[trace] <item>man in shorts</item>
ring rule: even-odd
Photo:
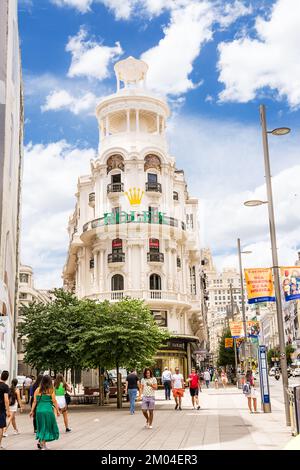
[[[182,410],[181,405],[182,398],[184,394],[184,385],[185,387],[183,376],[184,375],[180,374],[179,369],[177,366],[175,369],[175,374],[172,375],[172,390],[176,405],[175,406],[175,410],[180,409],[178,410]]]
[[[188,378],[190,392],[193,408],[194,410],[195,408],[195,403],[199,411],[200,407],[198,399],[198,395],[200,384],[200,377],[196,372],[195,368],[191,368],[191,373]]]
[[[7,384],[6,383],[8,379],[9,375],[9,372],[4,370],[1,375],[0,386],[0,450],[2,447],[2,441],[4,428],[6,428],[6,419],[10,417],[9,396],[9,388]]]

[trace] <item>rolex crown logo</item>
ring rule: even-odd
[[[126,196],[127,196],[129,201],[131,205],[139,205],[141,202],[142,198],[144,194],[144,190],[143,192],[140,188],[134,188],[136,187],[128,189],[128,192],[125,192]]]

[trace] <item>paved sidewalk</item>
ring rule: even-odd
[[[247,401],[242,392],[235,387],[229,387],[225,389],[208,389],[199,394],[201,407],[199,411],[192,409],[189,391],[185,393],[182,411],[174,411],[174,401],[165,401],[163,397],[163,391],[157,391],[157,400],[152,431],[144,428],[145,420],[140,410],[140,403],[138,403],[135,415],[130,415],[128,403],[124,404],[124,408],[119,410],[113,405],[101,408],[89,405],[77,406],[71,406],[69,414],[72,432],[67,434],[64,432],[62,416],[58,419],[61,435],[60,440],[48,444],[50,449],[74,449],[85,450],[90,449],[125,450],[129,449],[158,450],[170,450],[183,449],[190,450],[245,449],[254,450],[265,449],[272,450],[284,448],[291,439],[290,429],[285,426],[284,412],[283,405],[278,401],[272,402],[272,413],[268,414],[261,413],[255,414],[250,414],[247,408]],[[35,449],[36,443],[32,428],[32,421],[26,413],[18,415],[17,420],[21,434],[16,436],[11,434],[3,440],[3,444],[8,450],[27,449]],[[260,399],[258,402],[260,410]]]

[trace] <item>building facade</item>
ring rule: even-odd
[[[1,0],[0,5],[0,370],[8,369],[11,375],[15,375],[17,366],[16,343],[16,324],[18,289],[19,242],[20,220],[20,199],[22,167],[23,114],[22,82],[18,33],[17,0]]]
[[[126,296],[145,300],[158,324],[171,332],[172,338],[157,355],[155,369],[158,377],[165,366],[174,369],[177,365],[185,374],[190,370],[193,352],[198,343],[205,340],[205,331],[201,314],[200,281],[200,255],[198,233],[198,200],[189,196],[183,170],[177,170],[174,157],[169,154],[166,136],[166,125],[170,112],[165,100],[149,92],[145,87],[148,64],[130,57],[115,64],[117,83],[117,92],[103,99],[96,108],[100,141],[97,159],[91,162],[91,174],[79,177],[76,207],[68,226],[70,241],[67,259],[63,273],[64,287],[74,291],[78,297],[114,301],[121,299]]]
[[[31,302],[35,301],[45,303],[50,302],[52,298],[50,291],[36,289],[34,286],[34,278],[33,271],[31,267],[26,265],[21,265],[19,271],[19,293],[18,310],[17,325],[22,321],[22,317],[20,309],[23,306],[28,306]],[[30,375],[33,373],[33,369],[28,365],[24,363],[24,346],[22,340],[18,339],[17,344],[18,370],[18,375]]]

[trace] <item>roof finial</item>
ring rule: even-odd
[[[117,91],[121,90],[120,89],[120,82],[123,81],[125,88],[134,83],[137,87],[139,82],[143,81],[144,88],[145,86],[145,82],[148,66],[144,61],[136,59],[130,55],[127,59],[117,62],[114,67],[117,79]]]

